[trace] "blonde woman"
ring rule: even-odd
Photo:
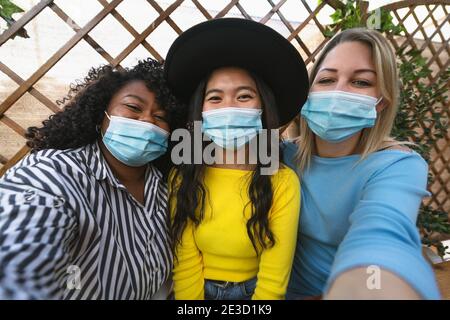
[[[286,162],[295,167],[302,180],[302,203],[296,252],[287,295],[288,299],[303,298],[322,295],[331,299],[391,299],[439,299],[439,294],[432,270],[421,254],[421,241],[415,225],[421,200],[427,195],[427,164],[418,154],[389,136],[397,110],[398,80],[395,55],[386,39],[378,31],[362,29],[351,29],[342,32],[331,39],[312,68],[310,75],[311,88],[309,97],[301,112],[300,137],[292,143],[287,141],[284,149]]]

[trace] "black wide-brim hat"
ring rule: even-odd
[[[165,62],[165,76],[169,86],[178,97],[187,103],[200,82],[210,73],[217,68],[230,66],[239,67],[250,71],[262,78],[273,91],[277,105],[280,123],[280,127],[291,121],[300,111],[307,98],[309,87],[308,76],[305,64],[297,49],[283,36],[271,28],[260,23],[245,19],[231,18],[221,18],[204,22],[196,25],[187,30],[178,37],[170,47]]]

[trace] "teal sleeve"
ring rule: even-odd
[[[330,276],[325,287],[324,293],[328,291],[329,287],[340,274],[354,268],[373,265],[393,273],[404,280],[425,299],[439,299],[440,296],[432,268],[422,256],[420,236],[416,226],[417,217],[422,198],[430,194],[426,191],[428,169],[426,162],[418,155],[414,153],[402,158],[372,175],[363,190],[363,196],[349,217],[350,227],[339,247],[334,260]],[[381,278],[381,288],[383,283]]]

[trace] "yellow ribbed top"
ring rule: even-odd
[[[177,248],[177,256],[173,273],[175,299],[204,299],[204,279],[240,282],[257,276],[258,279],[253,299],[283,299],[286,291],[295,249],[300,205],[300,186],[298,178],[294,171],[285,166],[272,176],[273,196],[272,206],[269,215],[269,226],[275,237],[275,247],[263,250],[260,256],[257,255],[247,234],[246,224],[251,214],[251,206],[245,204],[249,203],[248,190],[252,171],[223,168],[207,167],[205,171],[204,182],[207,192],[207,197],[205,205],[205,216],[200,225],[194,229],[193,223],[189,223],[184,231],[181,244]],[[175,206],[175,200],[171,200],[171,206],[172,216]]]

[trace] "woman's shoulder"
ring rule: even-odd
[[[281,140],[280,147],[284,153],[295,153],[298,151],[298,147],[297,143],[295,139],[286,139],[282,141]]]
[[[389,144],[386,144],[381,147],[381,150],[397,150],[402,151],[408,153],[410,153],[414,151],[407,146],[408,145],[397,144],[393,145]]]
[[[296,166],[297,167],[296,163],[296,159],[298,151],[298,145],[296,141],[297,140],[289,139],[287,140],[283,140],[280,145],[280,147],[282,154],[282,162],[288,166],[289,167],[295,170]]]
[[[405,145],[391,145],[371,154],[368,159],[372,158],[372,160],[381,164],[387,165],[401,161],[404,164],[419,164],[423,166],[428,166],[426,161],[421,155],[412,149]]]
[[[274,187],[274,190],[283,190],[287,188],[293,189],[299,189],[300,181],[299,183],[299,178],[296,172],[292,169],[286,165],[280,162],[280,166],[276,173],[275,172],[272,178],[272,182]]]
[[[291,178],[295,177],[298,178],[296,172],[292,168],[281,162],[278,170],[278,171],[274,174],[282,178]]]
[[[56,170],[58,169],[57,163],[63,161],[67,156],[68,151],[72,150],[44,149],[37,151],[33,151],[8,170],[7,173],[10,173],[22,169],[27,168],[29,169],[45,167]]]
[[[79,163],[79,149],[73,149],[62,150],[52,149],[44,149],[32,153],[26,156],[14,166],[7,170],[1,180],[4,182],[10,181],[19,184],[32,184],[41,185],[44,183],[60,184],[70,175],[77,175],[78,170],[81,166]]]
[[[373,153],[367,157],[363,163],[365,162],[365,168],[370,174],[372,178],[377,176],[396,177],[400,179],[400,177],[406,177],[422,180],[427,178],[428,174],[428,164],[424,158],[417,152],[405,146],[393,146]]]

